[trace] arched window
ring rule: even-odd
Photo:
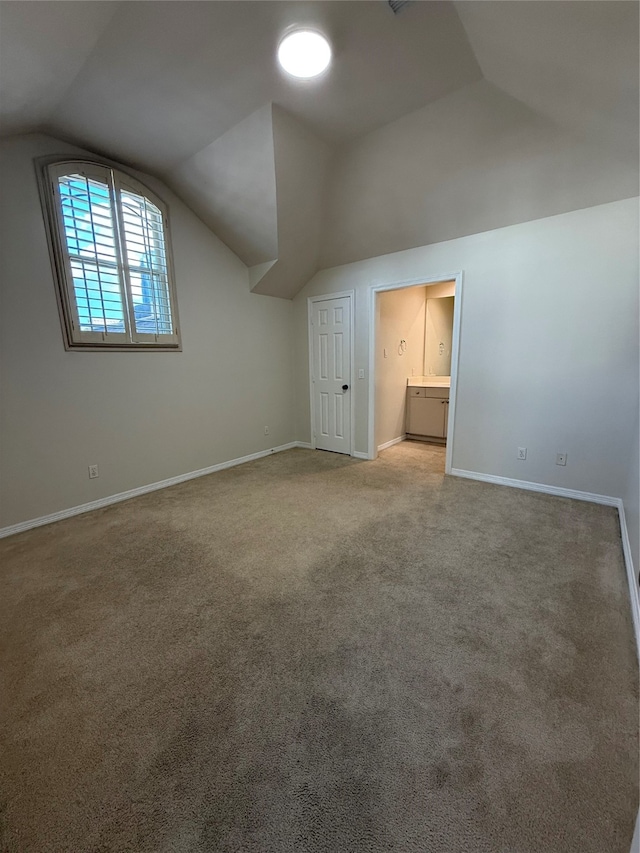
[[[125,173],[106,165],[87,161],[67,160],[46,164],[43,168],[44,188],[50,243],[58,287],[65,343],[68,349],[94,348],[145,349],[180,349],[177,310],[174,288],[166,206],[150,190]]]

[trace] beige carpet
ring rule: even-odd
[[[2,838],[5,851],[234,853],[628,853],[637,803],[637,671],[616,511],[609,508],[442,476],[444,449],[406,441],[368,463],[318,451],[290,451],[2,541]]]

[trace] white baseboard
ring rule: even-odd
[[[303,442],[299,441],[294,443],[293,442],[293,446],[306,449],[314,449],[310,442]],[[353,456],[352,457],[360,459],[369,459],[368,454],[355,451],[349,455]]]
[[[640,809],[637,815],[634,833],[632,841],[630,853],[640,853]]]
[[[606,505],[619,507],[619,498],[591,493],[543,484],[508,478],[482,473],[453,468],[450,475],[481,481],[494,484],[508,486],[536,492]]]
[[[379,452],[403,441],[406,439],[406,435],[404,434],[384,443],[378,446],[377,450]]]
[[[640,659],[640,590],[638,584],[637,570],[634,567],[623,501],[618,498],[618,508],[623,550],[630,595],[630,601],[638,654]]]
[[[524,481],[459,469],[452,469],[452,475],[484,482],[512,487],[562,497],[616,507],[619,515],[623,553],[627,576],[637,653],[640,659],[640,592],[633,563],[623,501],[618,497],[609,496]]]
[[[30,529],[48,524],[70,517],[81,514],[148,493],[239,465],[279,452],[298,447],[311,447],[307,444],[302,442],[290,442],[290,443],[217,464],[123,492],[37,518],[11,525],[0,529],[0,538],[10,536]]]

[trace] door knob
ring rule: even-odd
[[[347,384],[343,384],[345,385],[342,385],[342,390],[344,391],[348,390],[349,386]]]

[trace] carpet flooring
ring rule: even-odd
[[[387,853],[628,853],[638,804],[638,675],[617,517],[615,509],[444,476],[444,448],[404,441],[370,463],[320,451],[292,450],[0,541],[1,577],[2,846],[8,853],[108,853]]]

